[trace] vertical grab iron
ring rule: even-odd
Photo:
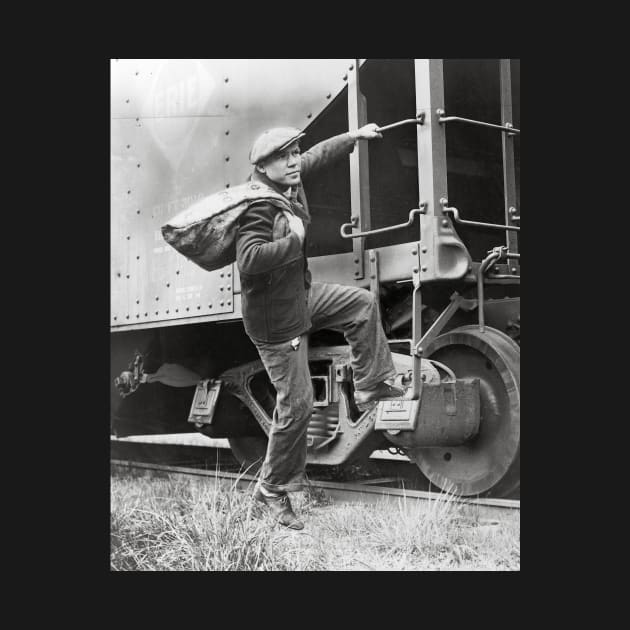
[[[432,240],[422,241],[423,231],[431,232],[436,222],[442,220],[450,220],[443,214],[439,199],[447,196],[446,144],[444,128],[439,124],[437,110],[444,109],[444,90],[443,63],[441,59],[415,59],[416,117],[423,117],[423,124],[417,126],[417,137],[419,206],[424,210],[420,215],[420,228],[419,241],[414,249],[413,274],[412,338],[411,351],[413,359],[413,399],[419,399],[422,393],[421,362],[424,348],[420,344],[422,336],[421,308],[422,304],[421,287],[421,275],[426,269],[426,262],[435,254],[432,250]]]
[[[517,215],[520,219],[520,213],[516,206],[516,188],[514,146],[514,135],[507,133],[502,133],[503,174],[504,186],[505,214],[505,225],[514,226]],[[500,59],[501,109],[502,125],[513,125],[512,96],[512,89],[510,59]],[[514,231],[506,230],[506,237],[507,252],[518,253],[518,236]],[[513,274],[519,273],[520,260],[511,262],[511,270]]]
[[[355,224],[359,232],[369,231],[371,227],[370,212],[368,140],[357,140],[357,145],[350,158],[351,219]],[[359,73],[359,59],[355,59],[350,71],[348,79],[348,116],[349,130],[355,130],[367,123],[367,105],[365,96],[360,92]],[[353,257],[355,265],[354,280],[360,280],[365,277],[364,263],[364,252],[365,244],[364,237],[353,239]]]

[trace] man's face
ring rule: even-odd
[[[300,181],[300,172],[301,162],[300,151],[297,140],[280,152],[275,153],[260,165],[257,166],[258,170],[266,174],[271,180],[280,185],[288,187],[297,185]]]

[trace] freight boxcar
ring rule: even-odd
[[[407,388],[406,400],[380,402],[363,414],[354,407],[348,352],[343,336],[330,330],[313,333],[309,355],[315,403],[308,433],[308,462],[335,465],[365,459],[375,450],[389,448],[407,456],[434,485],[466,495],[514,496],[520,485],[520,62],[507,59],[337,59],[111,60],[111,428],[114,435],[199,431],[211,437],[227,437],[235,455],[244,465],[253,465],[263,456],[276,394],[242,325],[239,276],[236,263],[208,273],[166,244],[160,228],[177,213],[206,196],[245,182],[252,168],[247,157],[253,140],[267,127],[291,126],[303,129],[302,150],[336,134],[373,122],[383,129],[383,139],[358,142],[354,152],[305,184],[313,219],[307,250],[313,279],[364,287],[379,296],[383,325],[393,350],[399,383]]]

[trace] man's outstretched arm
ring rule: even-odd
[[[367,139],[382,138],[382,134],[377,131],[378,127],[374,122],[355,130],[334,136],[315,145],[301,156],[301,172],[302,178],[309,176],[324,166],[343,156],[348,155],[353,151],[357,139]]]

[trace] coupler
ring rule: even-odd
[[[465,443],[478,434],[480,422],[480,409],[479,378],[464,378],[432,384],[423,383],[419,400],[398,399],[379,401],[374,430],[382,430],[389,441],[401,448],[458,446]]]

